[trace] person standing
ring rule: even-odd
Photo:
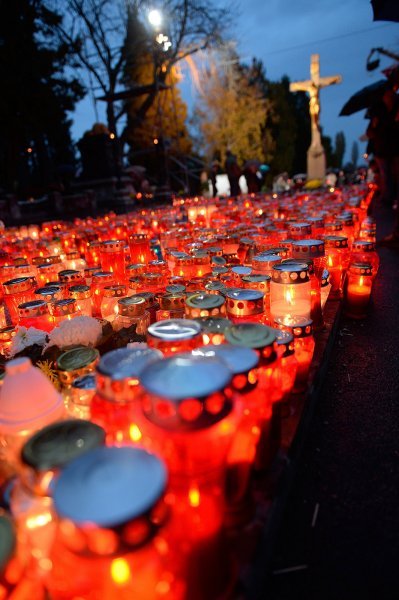
[[[228,149],[226,153],[225,168],[226,174],[227,174],[230,186],[230,196],[234,197],[240,195],[241,191],[239,181],[241,174],[241,170],[237,162],[237,157]]]

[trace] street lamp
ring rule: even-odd
[[[162,22],[162,15],[160,11],[156,9],[153,9],[149,11],[148,16],[148,20],[151,25],[155,28],[159,28],[161,26]]]

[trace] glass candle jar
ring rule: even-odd
[[[133,263],[139,263],[146,264],[152,260],[153,258],[150,245],[150,241],[147,235],[140,233],[130,235],[128,240],[129,244],[131,261]]]
[[[10,349],[12,343],[12,339],[16,333],[16,328],[12,326],[0,328],[0,352],[2,356],[8,358]]]
[[[81,254],[77,251],[66,252],[66,256],[63,262],[66,269],[73,270],[83,271],[87,266],[86,261],[79,255]]]
[[[194,270],[194,258],[187,254],[183,253],[179,253],[179,255],[174,257],[173,275],[183,277],[185,281],[189,281],[194,275],[195,277]]]
[[[313,356],[315,345],[311,320],[300,316],[277,318],[275,322],[278,328],[288,330],[294,337],[295,356],[297,360],[297,372],[293,392],[298,393],[306,391],[308,382],[310,368]]]
[[[125,272],[125,279],[128,285],[130,278],[141,278],[148,269],[146,265],[141,263],[135,263],[127,265]]]
[[[185,312],[186,318],[191,319],[202,317],[222,317],[226,315],[225,299],[220,295],[201,293],[196,293],[187,297],[185,301]]]
[[[151,324],[156,322],[156,314],[159,308],[159,303],[156,294],[152,292],[139,291],[136,295],[145,299],[146,303],[146,309],[149,313],[150,317],[150,322]]]
[[[145,298],[137,295],[132,296],[119,299],[117,305],[118,313],[112,323],[114,331],[119,331],[124,328],[129,328],[135,325],[136,327],[136,334],[139,335],[144,336],[150,323],[150,314],[147,309],[148,304]]]
[[[81,316],[92,316],[92,297],[91,288],[87,285],[81,285],[74,285],[69,287],[69,297],[74,299],[76,302],[77,308]]]
[[[200,324],[202,333],[203,343],[205,345],[219,345],[225,343],[225,339],[224,332],[232,323],[229,319],[225,318],[217,317],[205,317],[203,318],[197,318],[196,321]]]
[[[321,285],[321,305],[322,311],[324,311],[325,305],[329,297],[329,295],[331,290],[330,275],[329,271],[326,268],[323,272],[322,280]]]
[[[124,253],[125,242],[118,240],[107,240],[102,243],[100,249],[100,259],[101,267],[104,272],[112,272],[116,283],[123,284],[125,277],[125,251]]]
[[[333,299],[338,299],[342,298],[343,292],[343,284],[346,271],[349,265],[350,255],[347,238],[343,236],[327,236],[324,238],[327,257],[327,267],[330,274],[331,291],[330,298]]]
[[[118,313],[118,302],[120,298],[126,297],[127,291],[126,285],[118,285],[108,286],[104,288],[104,295],[101,304],[101,317],[111,323],[113,322],[115,318]]]
[[[32,278],[25,277],[21,278],[17,278],[3,282],[4,296],[4,301],[8,311],[12,324],[17,326],[19,317],[18,312],[18,306],[23,303],[33,301],[34,299],[35,282]]]
[[[355,226],[352,213],[343,213],[337,216],[337,221],[342,224],[342,234],[348,238],[348,244],[350,249],[352,248],[352,244],[355,236]]]
[[[242,412],[228,456],[226,489],[227,505],[227,521],[230,526],[242,526],[253,517],[253,506],[249,493],[250,473],[255,458],[260,432],[257,416],[251,410],[251,396],[256,388],[258,381],[256,369],[259,359],[258,354],[252,349],[245,347],[228,344],[216,345],[207,345],[193,351],[193,356],[216,357],[223,361],[233,374],[231,385],[242,403]]]
[[[69,388],[76,379],[83,376],[94,372],[96,366],[99,360],[99,353],[97,349],[84,346],[72,348],[62,353],[58,358],[56,364],[58,377],[61,383],[64,388]]]
[[[246,399],[246,405],[257,422],[259,430],[259,438],[255,460],[255,467],[260,470],[270,467],[272,459],[270,441],[273,395],[281,391],[281,378],[280,363],[277,350],[276,334],[274,329],[264,325],[249,323],[234,324],[225,331],[226,342],[235,345],[251,348],[258,354],[258,366],[256,370],[257,386]]]
[[[265,324],[269,322],[269,316],[264,309],[264,297],[262,292],[250,289],[226,289],[225,295],[226,297],[226,312],[227,316],[233,323],[248,322],[253,322]]]
[[[306,222],[294,222],[289,225],[289,237],[296,241],[297,240],[302,240],[311,237],[312,231],[312,227],[310,223]]]
[[[239,243],[237,251],[237,255],[241,264],[246,265],[250,265],[255,252],[255,241],[250,238],[240,238]]]
[[[85,421],[73,419],[52,424],[34,434],[24,445],[21,452],[22,468],[19,476],[12,487],[10,501],[11,512],[17,525],[20,545],[20,555],[23,561],[27,564],[30,571],[40,577],[46,575],[49,567],[48,562],[49,553],[54,540],[56,523],[54,517],[51,494],[51,485],[60,471],[68,462],[90,450],[105,443],[105,432],[95,424]]]
[[[362,222],[360,227],[359,238],[369,241],[376,242],[376,222],[373,217],[367,216]]]
[[[59,518],[56,540],[51,555],[53,566],[47,585],[52,600],[67,600],[71,598],[90,600],[182,600],[182,596],[178,591],[179,582],[175,578],[173,570],[169,570],[169,549],[163,534],[163,528],[168,519],[169,511],[164,499],[167,477],[165,466],[159,458],[140,448],[98,448],[71,462],[62,472],[54,487],[54,505]]]
[[[350,257],[350,263],[370,263],[372,267],[372,276],[374,280],[378,272],[380,261],[379,256],[375,248],[375,243],[371,241],[357,239],[353,241],[352,247],[352,251]]]
[[[46,286],[35,289],[34,294],[35,300],[41,300],[46,302],[48,306],[49,313],[52,314],[52,304],[56,301],[62,299],[62,291],[60,287],[52,286]]]
[[[292,247],[292,258],[298,262],[312,260],[314,267],[314,272],[320,283],[322,274],[322,273],[326,265],[326,260],[324,242],[321,240],[308,239],[304,240],[298,240],[293,242]]]
[[[185,581],[190,599],[223,597],[231,583],[232,574],[228,551],[223,529],[225,502],[226,465],[228,450],[233,440],[239,414],[234,404],[232,390],[230,386],[231,374],[227,366],[216,358],[204,358],[185,354],[153,363],[141,372],[141,383],[144,389],[142,402],[143,420],[143,444],[158,451],[165,459],[169,472],[169,495],[174,516],[171,525],[171,542],[177,551],[176,559],[180,575]]]
[[[263,293],[264,303],[264,310],[267,315],[271,314],[270,313],[270,284],[271,278],[269,275],[259,274],[252,274],[242,277],[242,287],[245,289],[251,289],[259,291]]]
[[[62,269],[62,263],[45,263],[47,264],[42,264],[37,267],[37,281],[39,286],[42,287],[46,286],[49,282],[58,280],[58,274]]]
[[[184,318],[185,312],[185,302],[186,296],[182,293],[166,293],[158,296],[159,308],[156,312],[156,321],[160,321],[168,319]],[[185,287],[183,286],[166,286],[170,288],[173,287]]]
[[[370,263],[351,263],[347,272],[344,289],[344,312],[346,316],[356,319],[364,319],[367,315],[367,310],[370,300],[373,280],[372,273],[372,267]]]
[[[218,280],[213,280],[215,281],[210,281],[205,284],[204,289],[205,293],[210,294],[218,295],[223,292],[226,288],[226,286],[222,281]]]
[[[76,317],[80,315],[77,304],[77,301],[72,298],[68,298],[66,299],[58,300],[53,303],[52,314],[53,315],[54,327],[58,326],[62,322],[66,320],[71,320]]]
[[[93,267],[86,267],[84,270],[84,276],[85,284],[89,286],[91,286],[92,280],[93,275],[102,271],[100,266],[95,266]]]
[[[252,260],[252,275],[258,274],[267,275],[271,277],[274,266],[281,263],[281,257],[276,254],[271,254],[266,253],[260,254],[254,256]]]
[[[67,413],[72,417],[79,419],[83,419],[90,420],[91,414],[91,403],[95,393],[96,385],[94,374],[89,374],[77,378],[71,384],[70,388],[64,388],[63,395]]]
[[[33,301],[21,303],[18,307],[19,321],[19,325],[27,328],[32,327],[48,332],[50,332],[54,326],[53,316],[49,314],[49,305],[43,300],[33,300]]]
[[[325,225],[323,217],[310,217],[307,219],[311,226],[311,233],[314,239],[320,239],[325,233]]]
[[[142,370],[150,363],[161,359],[163,355],[158,351],[146,348],[121,348],[107,353],[102,357],[96,368],[96,385],[97,389],[91,404],[91,419],[104,428],[107,434],[107,443],[121,445],[139,443],[142,437],[140,429],[137,423],[137,403],[141,392],[139,376]]]
[[[101,305],[102,299],[104,295],[104,288],[115,284],[114,276],[112,272],[108,272],[100,271],[92,275],[91,289],[92,293],[92,313],[93,317],[101,317]]]
[[[58,273],[58,277],[60,282],[66,284],[67,290],[71,286],[84,284],[85,283],[83,271],[73,270],[63,270]]]
[[[308,265],[304,263],[287,262],[274,266],[270,288],[270,309],[273,320],[281,317],[288,316],[300,316],[309,317],[311,309],[311,282],[310,282]]]
[[[91,241],[87,246],[85,252],[85,259],[88,267],[100,266],[100,256],[101,242],[95,241]]]
[[[14,471],[18,466],[20,449],[27,438],[40,428],[64,417],[65,411],[62,397],[41,370],[33,366],[29,358],[21,357],[8,362],[5,364],[6,373],[1,390],[0,419],[0,453],[3,458]]]
[[[293,389],[296,376],[298,363],[295,354],[295,347],[293,334],[289,331],[276,329],[276,333],[278,348],[278,353],[280,357],[281,371],[281,399],[283,402],[287,402],[289,396]]]
[[[196,321],[187,319],[168,319],[150,325],[147,331],[147,342],[150,347],[160,350],[166,356],[177,353],[190,351],[202,345],[202,334],[200,325]]]

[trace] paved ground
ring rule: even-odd
[[[324,387],[312,420],[277,539],[264,598],[268,600],[397,600],[399,596],[399,252],[382,248],[380,272],[374,286],[373,303],[368,318],[360,323],[342,318]],[[390,231],[390,211],[380,209],[378,213],[378,238]]]

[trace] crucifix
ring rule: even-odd
[[[307,157],[307,174],[308,180],[313,179],[319,179],[324,180],[326,167],[325,154],[321,141],[321,135],[319,119],[320,111],[320,104],[319,89],[342,82],[342,77],[338,75],[326,77],[320,77],[319,54],[312,54],[310,68],[310,80],[293,82],[290,85],[290,92],[305,91],[309,94],[310,99],[309,108],[311,120],[311,144],[308,150]]]

